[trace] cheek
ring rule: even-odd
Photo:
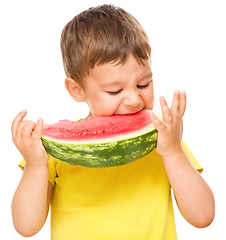
[[[153,109],[154,101],[154,94],[153,87],[149,89],[146,93],[146,99],[145,99],[148,109],[152,110]]]
[[[109,96],[102,95],[100,94],[97,98],[97,95],[90,98],[89,99],[87,102],[91,111],[93,115],[97,116],[106,115],[111,115],[115,112],[117,107],[117,103],[116,99],[111,97],[112,96],[107,97]]]

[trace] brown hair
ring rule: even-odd
[[[98,65],[113,62],[111,63],[124,64],[130,54],[133,54],[139,64],[143,64],[143,59],[149,59],[151,54],[151,49],[148,38],[144,30],[137,20],[130,14],[121,8],[110,5],[103,5],[94,8],[90,8],[76,16],[64,27],[61,37],[61,48],[64,67],[67,77],[71,77],[81,85],[85,76],[89,74],[89,70]]]

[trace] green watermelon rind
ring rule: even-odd
[[[145,156],[155,149],[157,145],[157,131],[154,127],[154,129],[147,133],[135,137],[122,140],[100,143],[92,143],[78,144],[63,142],[59,142],[42,137],[42,141],[48,155],[58,160],[71,165],[77,165],[85,167],[94,168],[99,168],[114,167],[123,165],[137,160]]]

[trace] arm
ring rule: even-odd
[[[213,193],[208,185],[197,171],[190,162],[186,155],[183,151],[177,153],[175,156],[163,157],[164,164],[169,180],[175,196],[178,207],[183,217],[191,224],[196,227],[202,228],[210,225],[214,218],[215,208]]]
[[[30,121],[23,121],[27,111],[23,111],[16,117],[12,125],[12,137],[15,144],[23,156],[26,163],[23,174],[12,201],[12,215],[15,228],[21,235],[28,237],[36,234],[41,229],[45,222],[48,213],[52,189],[52,184],[48,180],[49,175],[48,166],[48,161],[49,157],[46,153],[41,141],[41,137],[43,124],[42,119],[39,119],[38,123],[36,124]]]
[[[182,118],[184,114],[186,106],[186,96],[184,92],[175,91],[173,101],[171,108],[169,108],[163,96],[160,100],[163,116],[163,122],[158,119],[153,113],[151,117],[158,131],[158,136],[157,151],[162,157],[168,178],[175,195],[176,201],[179,209],[183,217],[191,224],[196,227],[206,227],[211,224],[214,218],[215,210],[214,196],[210,188],[198,172],[192,165],[183,150],[181,145],[182,131]]]

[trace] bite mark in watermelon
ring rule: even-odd
[[[54,158],[63,162],[73,165],[78,165],[86,167],[95,168],[115,167],[129,163],[139,159],[151,152],[157,146],[157,132],[150,118],[150,111],[146,110],[134,114],[106,116],[92,116],[83,121],[77,122],[66,120],[62,120],[54,124],[44,125],[42,140],[44,146],[48,154]]]

